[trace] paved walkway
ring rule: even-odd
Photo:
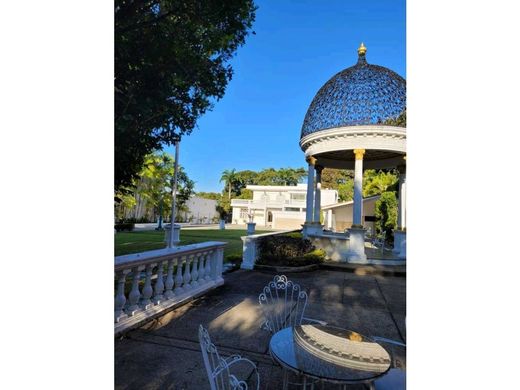
[[[203,297],[169,313],[140,329],[129,332],[124,338],[115,342],[115,389],[170,389],[174,390],[209,389],[198,341],[197,331],[200,324],[208,328],[213,341],[217,346],[222,355],[239,354],[252,360],[258,365],[261,377],[261,389],[280,389],[281,369],[272,362],[268,352],[269,334],[259,328],[262,320],[257,296],[274,275],[260,272],[241,270],[225,275],[225,285]],[[305,316],[326,321],[331,325],[355,330],[366,335],[375,335],[406,341],[405,318],[406,278],[396,276],[362,275],[346,272],[319,270],[313,272],[294,274],[287,274],[290,279],[300,284],[310,297]],[[250,372],[243,371],[242,375],[248,376]],[[328,389],[338,388],[333,386],[324,386]],[[406,357],[400,356],[404,362]]]

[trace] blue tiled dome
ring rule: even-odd
[[[363,44],[358,50],[358,60],[357,64],[338,73],[327,82],[318,92],[312,101],[304,119],[301,134],[301,138],[309,134],[336,127],[361,125],[382,124],[389,119],[397,118],[406,108],[406,81],[396,73],[386,67],[368,64],[365,57],[366,49]]]

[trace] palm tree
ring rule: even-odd
[[[225,182],[225,183],[228,187],[228,197],[230,201],[231,195],[231,189],[233,184],[237,179],[236,169],[231,169],[233,170],[224,170],[221,177],[220,182]]]

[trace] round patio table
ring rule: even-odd
[[[364,383],[371,387],[374,380],[386,374],[391,366],[391,356],[382,346],[373,340],[356,332],[331,326],[317,325],[302,325],[283,329],[273,335],[270,342],[270,355],[284,368],[283,383],[283,390],[287,389],[288,383],[288,369],[303,377],[303,388],[314,388],[315,382],[327,382],[345,385],[359,383]],[[307,383],[308,377],[312,379]]]

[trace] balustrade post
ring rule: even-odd
[[[208,281],[212,280],[211,279],[211,260],[213,253],[213,251],[211,250],[207,252],[205,252],[205,279]]]
[[[182,286],[183,281],[182,270],[183,261],[186,257],[187,256],[183,256],[178,258],[177,265],[177,271],[175,281],[175,287],[174,292],[175,294],[179,294],[183,292],[185,290]]]
[[[132,287],[129,296],[129,306],[126,312],[128,315],[132,316],[140,309],[138,304],[141,294],[139,290],[139,282],[141,275],[141,270],[144,269],[144,266],[137,266],[133,268],[132,275]]]
[[[192,280],[191,285],[194,287],[198,286],[198,275],[199,275],[198,271],[198,267],[199,259],[201,255],[202,254],[198,253],[194,255],[194,257],[192,270],[191,277],[192,275]]]
[[[145,278],[145,284],[143,288],[141,305],[144,310],[148,309],[149,307],[153,306],[153,305],[150,298],[152,297],[153,293],[153,289],[151,285],[152,272],[155,265],[157,264],[155,263],[151,264],[146,265]]]
[[[167,274],[165,286],[165,290],[164,297],[167,299],[171,299],[174,295],[172,291],[174,284],[173,272],[174,268],[174,262],[177,263],[177,259],[170,259],[168,261]]]
[[[198,270],[198,280],[199,284],[203,283],[205,279],[205,267],[206,253],[208,252],[203,252],[201,253],[200,254],[200,260]]]
[[[190,270],[190,265],[192,261],[193,257],[193,255],[188,255],[186,259],[186,263],[184,277],[184,287],[186,290],[190,288],[191,275]]]
[[[154,296],[153,301],[156,305],[157,304],[161,303],[164,299],[163,294],[164,288],[163,273],[163,269],[165,261],[160,261],[158,264],[157,273],[157,277],[154,288]]]
[[[125,291],[125,287],[126,275],[131,272],[129,268],[118,273],[117,281],[118,280],[117,290],[115,298],[115,322],[119,322],[122,319],[127,317],[127,314],[124,313],[123,309],[126,302]]]

